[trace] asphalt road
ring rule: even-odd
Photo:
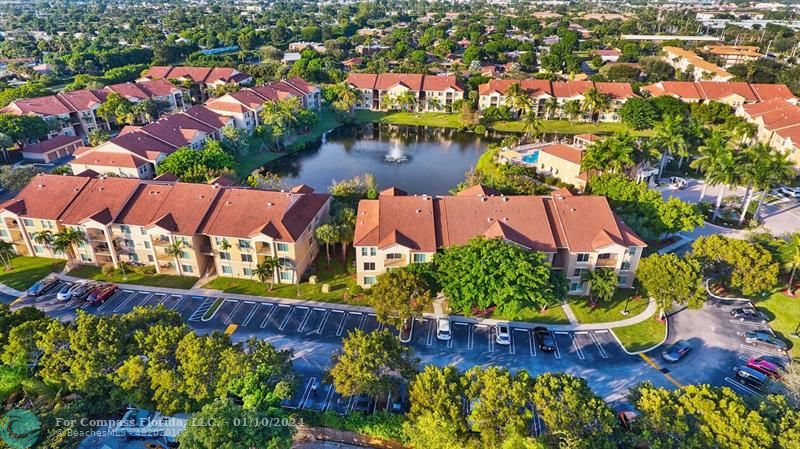
[[[642,381],[649,381],[658,386],[671,387],[693,383],[705,383],[730,386],[742,393],[754,393],[730,381],[733,366],[761,351],[741,344],[743,338],[739,334],[746,325],[730,322],[729,305],[710,301],[702,311],[683,310],[672,316],[669,343],[681,338],[690,340],[696,347],[687,357],[676,364],[665,364],[655,350],[645,356],[627,355],[609,330],[555,333],[557,350],[546,354],[537,348],[528,329],[512,328],[512,343],[506,346],[495,343],[494,329],[485,325],[454,323],[450,342],[436,339],[435,322],[429,319],[415,320],[411,334],[402,336],[422,364],[453,365],[463,370],[476,366],[500,365],[513,370],[525,369],[533,376],[547,372],[567,372],[585,378],[596,393],[615,406],[624,402],[628,390]],[[226,298],[213,315],[207,319],[202,318],[217,298],[205,296],[173,295],[152,292],[144,288],[133,290],[121,290],[100,306],[92,306],[80,301],[58,301],[55,297],[58,287],[39,298],[25,298],[13,307],[32,305],[63,321],[72,320],[78,309],[95,314],[127,313],[137,306],[154,306],[160,304],[179,313],[197,332],[228,331],[234,341],[241,342],[253,337],[268,341],[279,349],[294,350],[294,365],[301,377],[294,396],[283,405],[289,407],[346,412],[354,406],[354,398],[342,398],[330,386],[322,381],[324,372],[329,366],[331,355],[341,348],[341,339],[354,329],[369,331],[383,328],[373,314],[346,310],[332,305],[317,307],[272,301],[254,301]],[[397,336],[397,329],[389,329]]]

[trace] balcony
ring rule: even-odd
[[[109,247],[106,243],[92,243],[91,247],[95,255],[111,255],[111,251]]]
[[[598,258],[596,262],[595,267],[606,268],[615,268],[617,265],[618,260],[617,257],[611,257],[609,258]]]
[[[272,248],[270,244],[256,244],[255,249],[256,247],[256,253],[259,255],[272,256],[273,252],[272,253]]]
[[[408,259],[404,256],[402,256],[398,258],[388,258],[388,257],[384,259],[384,266],[387,267],[399,267],[406,266],[408,263]]]
[[[86,234],[87,240],[91,242],[106,242],[106,236],[104,232],[100,230],[94,229],[87,229]]]
[[[172,262],[176,259],[172,256],[168,254],[161,252],[157,252],[156,257],[159,261],[168,261]]]
[[[152,240],[153,245],[159,247],[166,247],[170,245],[171,243],[170,239],[167,237],[162,237],[164,236],[160,237],[154,237]]]

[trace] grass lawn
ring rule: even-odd
[[[337,303],[345,303],[361,305],[365,304],[363,298],[344,301],[344,295],[352,286],[356,285],[356,280],[350,264],[344,268],[340,257],[334,257],[333,253],[329,268],[324,252],[315,260],[316,272],[318,280],[316,284],[305,282],[298,285],[290,284],[275,284],[273,290],[269,291],[269,285],[255,280],[224,277],[217,277],[202,287],[209,289],[220,290],[227,293],[309,300]],[[323,284],[329,284],[329,292],[325,293],[321,290]],[[352,262],[352,253],[347,261]]]
[[[302,149],[308,143],[318,138],[326,132],[336,128],[341,125],[336,119],[335,113],[324,108],[319,111],[317,125],[308,132],[299,135],[289,143],[289,149],[284,152],[262,151],[263,138],[252,136],[250,142],[250,154],[237,159],[235,170],[239,178],[245,179],[255,170],[267,163],[287,155],[292,154]]]
[[[585,123],[571,123],[566,120],[541,120],[542,128],[542,132],[546,134],[558,133],[559,134],[577,134],[590,133],[603,135],[627,131],[636,136],[647,136],[652,135],[652,131],[648,130],[636,131],[624,124],[611,122]],[[523,132],[524,123],[521,121],[502,121],[491,124],[491,128],[503,132]]]
[[[69,275],[93,280],[104,281],[118,283],[157,287],[183,289],[190,289],[197,282],[198,278],[189,276],[180,276],[156,274],[150,275],[145,275],[134,273],[127,273],[127,279],[120,273],[115,273],[110,276],[105,276],[98,267],[87,265],[83,265],[74,269],[68,273]]]
[[[628,351],[632,352],[645,350],[659,343],[664,339],[666,332],[666,326],[653,318],[651,318],[634,325],[611,329],[614,333]]]
[[[61,271],[66,261],[62,259],[54,259],[38,257],[19,256],[12,259],[10,264],[11,270],[6,272],[4,267],[0,266],[0,283],[12,288],[23,291],[27,289],[34,283],[54,271]]]
[[[569,321],[562,308],[559,304],[554,304],[546,309],[543,313],[539,308],[533,308],[529,307],[522,310],[519,316],[513,318],[514,321],[520,321],[547,324],[569,324]],[[501,314],[494,314],[491,318],[498,319],[506,319],[510,320],[512,319]]]
[[[620,313],[625,307],[625,303],[627,298],[631,297],[634,293],[634,289],[618,289],[611,301],[603,302],[599,302],[593,309],[588,297],[576,297],[570,298],[569,305],[575,315],[581,323],[599,323],[606,322],[617,321],[627,318]],[[648,303],[647,299],[631,299],[628,304],[629,317],[635,316],[643,312],[647,307]]]
[[[798,343],[800,340],[791,336],[800,323],[800,297],[791,298],[781,292],[777,292],[765,300],[759,301],[754,301],[757,307],[766,313],[772,320],[769,324],[776,334],[789,344],[794,357],[800,354]]]

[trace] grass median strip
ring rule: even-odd
[[[650,348],[662,342],[666,334],[667,326],[652,318],[650,318],[639,323],[632,325],[623,327],[613,328],[612,331],[623,345],[627,351],[632,352],[642,351]]]
[[[108,275],[104,275],[98,267],[87,265],[82,265],[70,271],[69,275],[86,279],[117,283],[156,287],[183,289],[188,289],[192,288],[198,279],[197,277],[185,276],[179,276],[156,274],[139,274],[131,272],[124,275],[118,272]]]
[[[217,298],[211,306],[205,313],[202,318],[202,321],[207,321],[211,319],[214,315],[219,307],[221,306],[224,301],[224,298]]]
[[[645,311],[649,303],[648,299],[634,297],[634,289],[618,289],[611,300],[599,302],[595,307],[592,307],[589,298],[584,296],[580,297],[572,297],[569,301],[569,306],[581,324],[612,322],[635,316]],[[627,317],[621,313],[627,308],[628,313]]]

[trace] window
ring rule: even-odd
[[[154,257],[151,255],[147,255],[148,261],[148,262],[153,263],[154,261]]]
[[[582,268],[576,268],[573,273],[573,277],[581,277],[589,270]]]
[[[23,222],[26,227],[33,227],[34,225],[34,224],[33,220],[25,218],[24,220],[23,218]]]
[[[570,284],[569,291],[574,292],[583,290],[583,283],[581,282],[573,282],[571,283]]]
[[[219,255],[220,259],[229,261],[231,260],[231,256],[229,252],[220,252]]]
[[[190,259],[191,257],[190,253],[186,251],[181,251],[180,259]]]
[[[367,285],[373,285],[376,283],[376,279],[375,276],[365,276],[364,279],[364,284]]]
[[[288,271],[281,271],[280,274],[280,279],[283,280],[289,281],[292,280],[292,272]]]
[[[38,245],[34,245],[34,251],[36,254],[40,254],[44,253],[44,249],[42,246]]]
[[[130,227],[126,225],[121,225],[120,227],[120,231],[125,234],[130,234],[131,232]]]
[[[276,243],[276,245],[277,251],[282,252],[288,252],[289,250],[289,245],[286,243]]]
[[[150,249],[151,247],[151,245],[149,241],[145,241],[144,243],[144,247],[147,249]]]
[[[230,266],[224,265],[222,266],[221,266],[223,274],[233,274],[232,268]]]
[[[189,265],[182,264],[181,267],[182,271],[185,273],[193,273],[193,266]]]
[[[285,268],[291,268],[292,266],[292,260],[289,258],[283,257],[279,257],[278,259],[281,266]]]
[[[48,229],[53,229],[53,225],[51,221],[47,220],[40,220],[40,223],[43,228]]]
[[[375,263],[373,262],[365,262],[363,263],[364,271],[374,271],[375,269]]]
[[[361,256],[367,256],[368,254],[368,248],[364,247],[362,247],[361,250]]]
[[[386,259],[391,260],[398,260],[402,259],[402,254],[398,253],[389,253],[386,255]]]
[[[629,261],[624,261],[621,263],[620,270],[626,271],[630,270],[630,268],[631,266]]]
[[[0,229],[0,237],[7,237],[9,235],[7,231],[3,229]]]
[[[577,262],[582,263],[588,262],[589,260],[589,253],[578,253],[577,256]]]
[[[129,256],[129,260],[130,260],[134,262],[138,262],[139,259],[137,254],[135,253],[131,253]]]
[[[637,249],[637,247],[629,247],[627,250],[628,255],[632,257],[636,255]]]
[[[376,256],[377,254],[377,248],[373,247],[371,247],[369,248],[370,252],[370,256]]]
[[[242,262],[252,262],[252,256],[249,254],[241,254],[241,258]]]
[[[129,239],[124,239],[123,241],[123,245],[127,247],[133,248],[135,245],[134,241]]]
[[[598,260],[607,260],[611,258],[611,254],[609,253],[602,253],[598,255]]]
[[[249,268],[243,268],[243,273],[245,276],[252,277],[253,275],[253,270]]]
[[[91,257],[85,254],[81,254],[81,260],[84,262],[91,262]]]
[[[618,276],[618,284],[621,285],[626,285],[628,280],[628,277],[626,276]]]
[[[416,263],[425,263],[427,260],[427,255],[425,254],[413,254],[413,262]]]
[[[239,239],[241,240],[238,240],[238,244],[241,249],[249,249],[250,247],[250,242],[251,241]]]

